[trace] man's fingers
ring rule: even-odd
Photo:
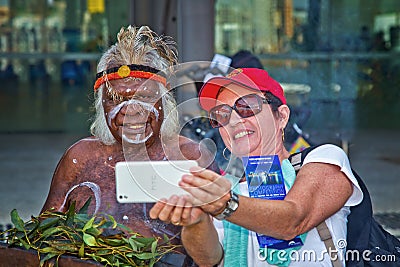
[[[159,214],[166,204],[164,204],[168,201],[165,199],[161,199],[150,209],[149,214],[150,218],[153,219],[157,219],[159,215]]]
[[[159,213],[158,218],[161,220],[166,222],[170,220],[171,214],[178,200],[178,198],[175,194],[168,199],[168,200],[166,204],[163,208]]]
[[[186,203],[184,208],[182,212],[181,218],[183,223],[185,223],[190,222],[191,218],[192,209],[192,204],[190,203]]]
[[[182,218],[181,218],[183,210],[184,210],[185,200],[183,197],[180,197],[176,203],[176,205],[173,211],[173,213],[171,217],[171,223],[175,225],[179,225],[181,224]]]

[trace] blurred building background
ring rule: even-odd
[[[36,161],[41,160],[39,168],[47,171],[34,174],[45,179],[37,189],[41,192],[39,203],[28,211],[37,211],[47,192],[52,171],[63,150],[78,138],[89,134],[93,85],[97,62],[101,54],[108,46],[116,41],[116,35],[121,26],[134,25],[148,25],[158,33],[172,36],[177,42],[181,62],[201,60],[211,61],[215,53],[231,56],[241,50],[249,50],[260,58],[266,70],[279,81],[289,85],[285,88],[290,106],[301,111],[305,108],[311,112],[304,128],[316,142],[355,142],[363,139],[363,146],[368,147],[367,142],[379,144],[386,142],[381,156],[388,159],[382,168],[389,169],[398,176],[400,158],[395,150],[389,155],[383,155],[398,143],[400,124],[400,1],[394,0],[152,0],[0,0],[0,118],[1,178],[2,188],[1,195],[10,190],[13,174],[25,167],[13,163],[18,162],[26,164],[33,160],[23,153],[34,155]],[[34,181],[33,173],[17,172],[30,183]],[[186,93],[195,95],[195,92],[177,92],[178,103],[187,98]],[[9,207],[0,211],[1,218],[8,217]],[[46,143],[55,136],[50,134],[57,134],[61,141]],[[399,204],[399,193],[390,198],[392,205],[395,199]],[[369,134],[367,139],[359,138],[358,132]],[[377,182],[376,192],[386,194]],[[391,138],[376,134],[389,131]],[[42,153],[35,151],[23,151],[29,149],[43,148]],[[16,207],[19,198],[14,196],[16,201],[9,205]],[[42,159],[51,161],[46,167]],[[21,208],[30,201],[21,201]],[[381,202],[379,207],[385,207],[385,202]],[[8,187],[4,187],[5,181],[9,182]],[[193,114],[199,110],[193,107]],[[14,153],[21,153],[16,158]]]
[[[0,132],[74,132],[87,133],[91,97],[96,63],[104,49],[115,42],[116,34],[120,27],[128,25],[150,25],[156,32],[173,36],[177,40],[181,62],[200,60],[210,61],[215,53],[231,56],[240,50],[249,50],[260,58],[266,69],[278,80],[283,83],[306,85],[311,91],[304,92],[288,89],[288,99],[294,94],[293,105],[298,104],[300,94],[304,94],[303,99],[313,111],[306,127],[310,130],[324,130],[351,140],[353,130],[360,128],[400,128],[399,84],[400,16],[400,3],[395,0],[374,1],[370,0],[208,0],[94,0],[0,0],[0,55],[1,107],[2,115]]]

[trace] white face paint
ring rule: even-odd
[[[127,142],[131,144],[141,144],[146,142],[153,134],[153,132],[151,132],[151,133],[143,138],[141,138],[143,134],[137,134],[135,140],[129,138],[124,134],[122,134],[122,137],[123,141]]]
[[[140,101],[133,99],[132,99],[128,101],[123,101],[123,102],[119,104],[111,110],[109,114],[107,114],[107,120],[109,125],[111,125],[111,121],[113,120],[123,107],[129,105],[134,104],[138,105],[149,112],[153,112],[155,116],[157,121],[158,121],[159,116],[159,112],[158,111],[153,105]]]
[[[144,117],[148,117],[152,112],[157,122],[159,119],[159,112],[153,105],[134,99],[122,102],[116,106],[107,114],[106,113],[108,125],[111,125],[113,121],[122,108],[126,106],[128,110],[130,109]],[[123,128],[122,137],[123,141],[127,142],[131,144],[140,144],[145,143],[152,135],[153,137],[153,132],[150,127],[147,127],[146,123],[142,126],[144,132],[133,134],[128,131],[135,128],[135,126],[131,126],[131,128]],[[124,125],[130,125],[124,119]],[[150,133],[148,129],[146,135],[146,131],[145,133],[146,128],[150,128]],[[129,111],[126,113],[130,113]]]

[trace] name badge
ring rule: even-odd
[[[273,155],[269,156],[256,156],[244,157],[242,158],[250,197],[272,200],[282,200],[285,198],[286,194],[285,184],[279,159],[277,155]],[[302,239],[298,236],[291,240],[282,240],[256,233],[260,248],[265,248],[284,249],[303,245]]]

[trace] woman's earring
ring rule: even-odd
[[[225,147],[222,153],[223,157],[228,161],[230,160],[230,156],[229,159],[225,154],[225,153],[227,149],[227,147]]]
[[[285,139],[285,133],[283,128],[282,130],[282,140],[284,143]]]

